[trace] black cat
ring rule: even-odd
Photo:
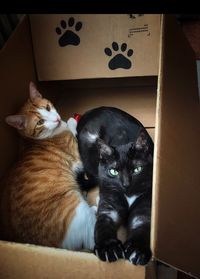
[[[97,214],[97,220],[95,230],[95,253],[102,261],[115,261],[120,258],[126,258],[134,264],[144,265],[151,259],[150,240],[151,206],[152,178],[153,158],[153,142],[142,124],[136,119],[127,113],[119,109],[111,107],[99,107],[86,112],[81,118],[77,126],[79,150],[87,176],[94,184],[98,183],[100,190],[100,199]],[[127,240],[123,245],[117,238],[117,230],[121,224],[127,225],[128,235]]]

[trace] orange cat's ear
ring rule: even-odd
[[[42,99],[42,96],[37,89],[35,84],[31,81],[29,85],[29,89],[30,99],[33,101],[37,99]]]
[[[6,123],[15,128],[19,130],[25,129],[27,124],[26,117],[22,115],[9,115],[11,116],[7,116],[5,119]]]

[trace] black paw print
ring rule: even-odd
[[[109,61],[108,66],[111,70],[114,70],[120,68],[126,69],[130,69],[132,65],[132,62],[125,56],[131,57],[133,54],[133,50],[131,49],[128,50],[126,54],[125,55],[125,52],[127,48],[127,44],[125,43],[124,42],[121,46],[121,48],[119,51],[119,46],[118,43],[114,42],[113,41],[112,46],[113,51],[118,52],[118,51],[122,52],[123,53],[120,53],[115,54],[113,58]],[[111,49],[109,48],[105,48],[104,51],[107,56],[112,56],[113,54]]]
[[[56,33],[59,35],[61,35],[58,41],[59,45],[62,47],[69,45],[73,45],[76,46],[80,44],[80,37],[73,31],[68,29],[71,28],[75,28],[75,31],[79,32],[82,27],[82,22],[78,22],[75,24],[75,23],[75,19],[72,17],[70,17],[67,24],[65,20],[61,20],[60,22],[60,26],[62,27],[57,27],[56,29]]]

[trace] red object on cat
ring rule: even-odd
[[[76,113],[74,113],[74,119],[78,122],[80,120],[81,116],[80,114]]]

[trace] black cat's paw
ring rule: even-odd
[[[112,262],[116,261],[121,258],[124,258],[125,260],[125,256],[123,246],[120,240],[116,239],[110,239],[104,242],[105,243],[97,244],[95,245],[94,252],[98,258],[102,260],[103,261]]]
[[[145,265],[150,261],[152,254],[150,248],[145,246],[140,246],[136,245],[131,241],[127,241],[124,245],[125,256],[132,264],[139,265]]]

